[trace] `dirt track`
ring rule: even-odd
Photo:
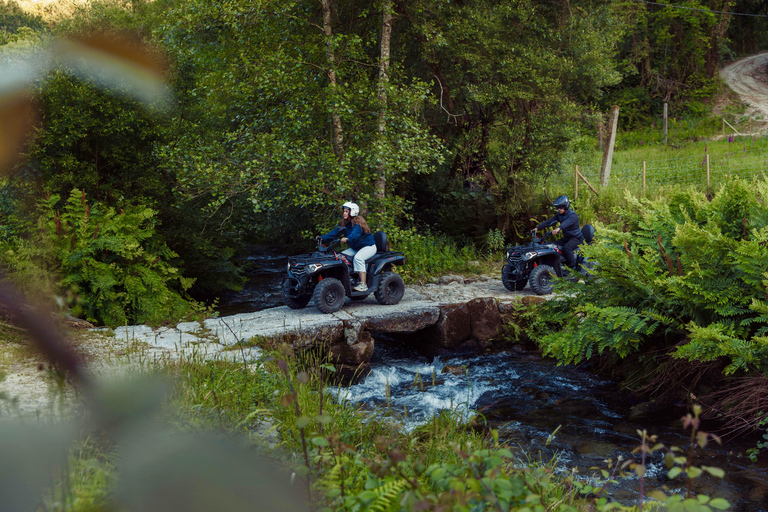
[[[738,60],[722,68],[720,73],[721,77],[748,107],[746,114],[757,120],[768,121],[768,51]]]

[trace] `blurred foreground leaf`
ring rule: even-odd
[[[115,495],[116,507],[121,510],[140,512],[165,512],[169,510],[182,510],[186,512],[233,511],[294,511],[307,509],[297,497],[301,490],[291,487],[289,475],[285,473],[254,451],[225,440],[208,435],[181,435],[148,431],[132,437],[133,441],[124,445],[119,470],[119,487]]]
[[[53,478],[55,469],[64,461],[75,431],[68,425],[61,425],[57,427],[42,428],[19,423],[0,423],[0,512],[33,511],[39,504],[41,495]]]
[[[0,89],[0,171],[8,169],[14,164],[34,122],[35,114],[31,97],[18,83],[18,88],[3,95]]]
[[[165,108],[170,102],[170,92],[164,80],[165,64],[162,58],[145,44],[130,34],[94,34],[75,39],[60,39],[53,44],[53,55],[57,62],[65,65],[71,73],[83,79],[95,82],[114,92],[125,93],[150,107]]]

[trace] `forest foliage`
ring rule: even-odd
[[[173,106],[162,113],[149,111],[129,97],[106,93],[72,74],[65,62],[35,86],[41,116],[18,171],[31,184],[3,194],[2,209],[15,212],[4,219],[0,232],[11,245],[25,235],[22,225],[40,214],[21,209],[49,193],[60,197],[59,210],[73,189],[85,192],[86,198],[117,211],[140,205],[156,212],[155,234],[174,254],[168,262],[195,283],[189,293],[205,299],[243,283],[234,257],[255,241],[288,250],[302,246],[307,237],[334,224],[340,202],[357,200],[373,228],[391,231],[391,242],[429,241],[429,232],[485,247],[495,240],[514,238],[545,201],[540,186],[547,177],[560,173],[565,155],[596,137],[598,124],[611,104],[618,103],[628,126],[650,122],[664,100],[671,102],[673,114],[702,114],[718,87],[716,69],[735,52],[730,43],[747,50],[740,28],[748,26],[758,41],[767,30],[760,20],[723,13],[760,11],[756,2],[727,0],[659,3],[597,0],[496,2],[489,0],[459,2],[346,0],[246,1],[163,0],[127,3],[105,0],[84,6],[72,16],[51,21],[23,12],[13,0],[0,1],[0,60],[9,63],[54,37],[76,38],[95,33],[119,39],[127,31],[137,35],[168,63],[167,80],[174,98]]]
[[[609,226],[599,226],[597,241],[583,251],[597,263],[589,284],[562,283],[564,294],[544,306],[547,319],[562,323],[562,330],[541,337],[541,345],[544,353],[567,363],[575,363],[601,355],[616,359],[627,358],[646,370],[639,385],[655,381],[673,389],[671,393],[682,399],[696,385],[697,375],[712,368],[724,376],[752,376],[765,374],[768,369],[768,189],[764,180],[747,181],[733,178],[711,198],[695,190],[679,191],[662,200],[649,200],[628,195],[614,213],[617,222]],[[732,400],[720,410],[745,406]],[[747,415],[749,422],[755,422],[755,409]],[[728,411],[732,418],[739,412]]]

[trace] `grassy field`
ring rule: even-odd
[[[693,186],[702,190],[706,189],[709,180],[710,189],[716,187],[730,177],[737,176],[748,179],[756,178],[768,173],[768,135],[734,136],[717,139],[686,141],[675,144],[638,144],[625,149],[615,149],[613,157],[609,184],[610,188],[627,189],[637,194],[644,192],[653,195],[663,187],[672,186]],[[562,163],[562,175],[550,179],[547,189],[562,190],[569,195],[574,196],[574,170],[576,166],[592,186],[599,190],[602,152],[596,148],[591,151],[582,151],[566,156]],[[579,179],[579,194],[592,194],[585,182]]]

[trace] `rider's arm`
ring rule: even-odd
[[[542,222],[538,225],[537,225],[536,229],[542,229],[553,225],[557,222],[557,218],[553,216],[553,217],[547,220]]]
[[[359,225],[353,225],[351,231],[349,231],[346,237],[347,239],[347,244],[351,247],[356,240],[362,235],[362,227]]]
[[[341,226],[337,225],[335,228],[325,235],[321,236],[322,241],[325,243],[329,242],[335,239],[341,230],[345,229]]]

